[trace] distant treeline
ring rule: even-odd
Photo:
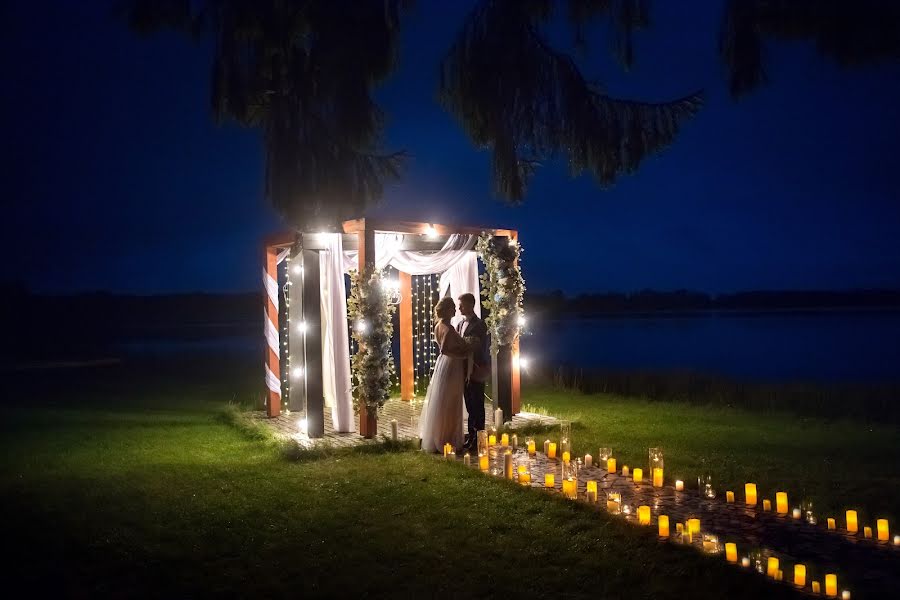
[[[577,316],[590,316],[612,314],[706,311],[776,311],[855,309],[900,309],[900,290],[806,291],[752,291],[714,295],[690,290],[664,291],[647,290],[631,293],[604,293],[582,294],[570,297],[557,290],[547,294],[531,293],[526,296],[526,311],[531,312],[546,312]]]

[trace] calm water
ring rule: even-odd
[[[566,319],[547,321],[531,318],[532,333],[522,339],[522,353],[535,363],[552,368],[559,364],[617,370],[683,370],[760,381],[881,382],[900,382],[900,313],[868,313],[716,315],[639,318]],[[199,354],[211,352],[262,357],[263,339],[254,333],[207,339],[134,341],[118,346],[131,354]]]
[[[717,315],[713,314],[680,317],[569,319],[533,323],[533,334],[522,340],[522,353],[532,361],[551,366],[557,364],[620,370],[687,370],[744,379],[773,381],[872,382],[900,382],[900,313],[866,313]]]

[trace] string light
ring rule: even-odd
[[[436,228],[431,224],[430,224],[426,227],[425,232],[425,236],[429,238],[433,238],[437,237],[438,234]]]
[[[299,367],[294,367],[291,372],[292,376],[296,379],[302,378],[304,373],[303,368]]]

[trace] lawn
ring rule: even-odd
[[[9,584],[28,585],[31,594],[63,593],[67,596],[356,596],[694,598],[789,596],[794,592],[689,549],[658,543],[652,532],[543,493],[533,492],[415,452],[391,452],[384,449],[340,453],[314,460],[286,461],[273,445],[250,437],[221,418],[224,401],[249,393],[241,371],[222,365],[172,377],[160,367],[133,368],[126,366],[87,373],[29,376],[6,390],[0,464],[3,531]]]
[[[859,509],[861,522],[874,524],[875,518],[889,518],[892,525],[900,522],[900,439],[896,426],[880,426],[848,420],[834,420],[775,413],[759,414],[740,409],[665,402],[653,402],[604,394],[584,394],[544,388],[528,390],[523,401],[559,416],[567,416],[573,420],[573,441],[575,453],[596,455],[599,446],[612,447],[620,465],[624,464],[646,468],[648,447],[662,447],[664,451],[667,483],[672,484],[676,478],[684,480],[687,486],[696,487],[698,475],[705,471],[711,474],[719,494],[734,490],[738,498],[743,498],[744,482],[757,482],[761,498],[774,498],[775,491],[787,491],[792,504],[809,497],[820,517],[835,516],[842,522],[844,509]]]

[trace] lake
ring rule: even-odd
[[[582,319],[534,320],[530,334],[522,339],[521,351],[531,362],[545,367],[559,364],[617,370],[684,370],[756,381],[874,382],[897,382],[900,378],[900,312],[863,312],[765,313],[706,313],[676,316],[622,317]]]
[[[900,312],[874,312],[764,313],[706,313],[674,316],[626,317],[544,320],[531,316],[529,334],[522,338],[522,354],[537,366],[551,369],[557,365],[618,370],[658,371],[663,370],[683,370],[755,381],[861,382],[872,383],[900,381]],[[262,356],[263,341],[255,325],[237,334],[212,338],[135,340],[116,346],[128,354],[221,353]]]

